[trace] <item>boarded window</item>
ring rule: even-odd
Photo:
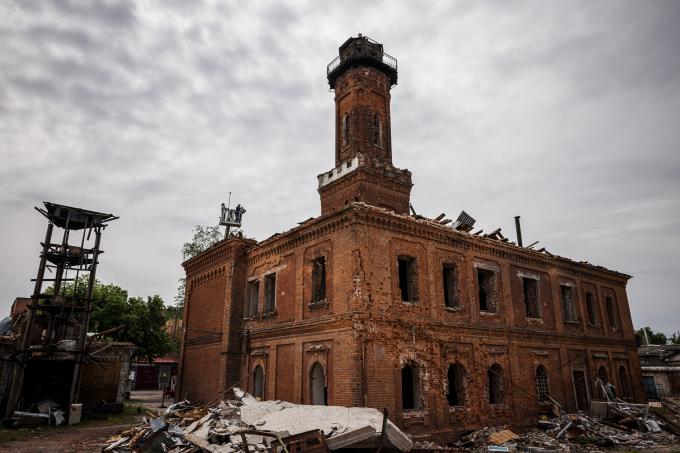
[[[444,298],[445,306],[451,308],[458,306],[457,293],[457,276],[456,267],[451,264],[443,264],[443,280]]]
[[[495,276],[495,272],[485,269],[477,268],[477,272],[478,294],[480,311],[492,312],[496,312],[496,299]]]
[[[450,406],[465,406],[464,384],[465,384],[464,380],[465,372],[463,366],[458,363],[449,366],[447,374],[448,386],[447,400]]]
[[[259,289],[259,281],[255,280],[248,283],[247,294],[247,317],[252,317],[257,315],[258,311]]]
[[[605,306],[608,320],[610,327],[615,329],[618,328],[618,318],[616,315],[616,309],[614,299],[610,296],[605,296]]]
[[[586,302],[586,306],[588,318],[588,324],[591,326],[597,326],[598,323],[597,308],[594,295],[592,292],[586,292],[585,296]]]
[[[269,313],[275,311],[276,285],[276,273],[271,273],[273,274],[266,275],[264,280],[265,286],[265,292],[264,309],[265,313]]]
[[[566,322],[577,322],[578,318],[576,312],[575,305],[573,299],[573,287],[565,285],[560,285],[561,296],[564,318]]]
[[[536,378],[537,396],[540,401],[547,401],[550,394],[548,380],[548,375],[547,371],[543,365],[539,365],[536,370]]]
[[[253,384],[252,386],[253,396],[261,400],[264,399],[264,373],[262,368],[259,364],[255,369],[253,375]]]
[[[538,285],[539,281],[531,278],[522,278],[523,287],[524,301],[526,313],[526,318],[540,318],[539,307]]]
[[[313,405],[328,405],[328,400],[326,378],[324,370],[320,363],[316,362],[312,367],[310,374],[310,400]]]
[[[417,368],[411,364],[407,364],[401,369],[402,387],[402,408],[406,410],[421,409],[419,381],[417,374]]]
[[[325,257],[321,256],[313,260],[312,265],[312,302],[318,302],[326,299],[326,262]]]
[[[409,302],[416,302],[418,298],[416,280],[416,261],[414,257],[406,256],[399,256],[398,259],[399,287],[401,295],[401,300]]]
[[[502,404],[503,400],[503,371],[499,364],[494,364],[489,368],[487,372],[488,384],[488,398],[490,404]]]

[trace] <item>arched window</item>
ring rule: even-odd
[[[620,393],[622,397],[631,397],[630,390],[630,385],[626,369],[624,366],[620,366],[619,371],[619,377]]]
[[[616,314],[616,306],[614,301],[611,296],[605,296],[605,307],[610,328],[614,329],[618,329],[618,318]]]
[[[310,374],[310,396],[311,404],[316,405],[327,405],[327,389],[325,372],[321,364],[317,362],[312,367]]]
[[[489,368],[487,372],[488,382],[488,396],[490,404],[502,404],[503,400],[503,371],[500,365],[494,364]]]
[[[379,113],[375,113],[373,120],[373,144],[380,146],[382,143],[382,128],[381,117]]]
[[[401,370],[402,386],[402,408],[405,410],[420,409],[421,407],[419,381],[416,367],[410,364],[406,364]]]
[[[458,363],[449,365],[447,375],[448,387],[447,400],[450,406],[465,406],[465,393],[464,389],[465,381],[465,371],[462,365]]]
[[[343,145],[345,146],[349,144],[350,138],[350,119],[349,114],[345,113],[344,117],[343,118]]]
[[[257,365],[254,371],[252,379],[253,381],[252,386],[253,396],[261,400],[264,399],[264,373],[262,367],[259,365]]]
[[[606,384],[609,382],[608,375],[608,374],[604,366],[600,366],[598,370],[598,375],[599,379],[604,383],[602,384]]]
[[[536,370],[536,378],[537,396],[540,401],[547,401],[550,394],[548,380],[548,374],[546,369],[543,365],[539,365]]]

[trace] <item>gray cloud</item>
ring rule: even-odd
[[[212,224],[228,191],[247,208],[245,232],[261,240],[320,212],[315,175],[333,166],[334,99],[325,80],[325,67],[346,37],[362,32],[384,43],[386,51],[399,59],[400,79],[392,97],[394,164],[411,169],[414,177],[413,203],[424,214],[470,212],[486,230],[501,226],[512,237],[512,216],[522,214],[526,239],[538,240],[554,253],[599,264],[634,275],[628,289],[635,323],[671,332],[680,329],[678,308],[680,235],[676,230],[680,208],[680,131],[676,124],[680,111],[679,4],[673,1],[559,2],[350,2],[150,2],[4,1],[0,7],[0,229],[8,238],[0,278],[0,308],[6,310],[16,296],[29,293],[44,225],[32,206],[47,200],[114,212],[122,217],[107,230],[100,277],[128,288],[133,296],[159,293],[170,302],[181,270],[179,248],[190,236],[193,224]]]

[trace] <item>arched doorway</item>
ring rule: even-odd
[[[320,363],[316,362],[312,367],[310,374],[310,396],[311,404],[316,405],[327,405],[327,391],[326,378],[324,370]]]
[[[262,367],[259,365],[257,365],[254,371],[253,376],[253,383],[252,387],[253,391],[253,396],[261,400],[264,399],[264,373]]]

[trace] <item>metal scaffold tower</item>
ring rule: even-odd
[[[34,288],[27,314],[23,335],[18,344],[15,367],[5,417],[10,417],[14,410],[27,410],[37,401],[47,398],[57,402],[64,408],[78,401],[81,367],[85,360],[87,333],[92,307],[93,293],[99,256],[104,252],[100,249],[102,232],[110,222],[119,218],[113,215],[48,202],[44,202],[44,208],[36,208],[48,221],[37,274]],[[57,235],[61,229],[61,240]]]

